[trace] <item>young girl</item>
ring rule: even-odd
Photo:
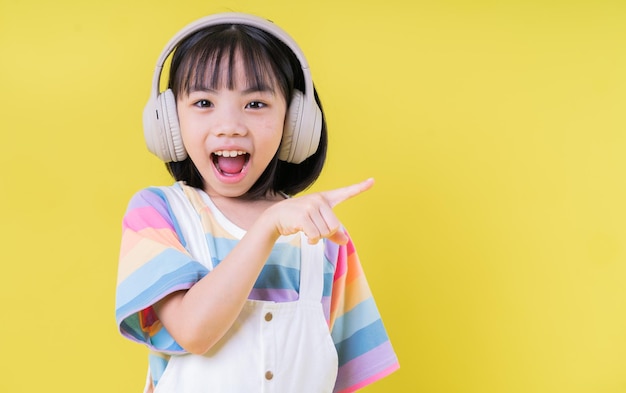
[[[229,13],[210,16],[188,25],[168,43],[157,63],[150,99],[144,113],[144,132],[149,149],[164,161],[177,183],[168,187],[151,187],[134,194],[124,218],[116,301],[116,319],[122,336],[147,345],[150,350],[146,392],[169,393],[214,392],[282,392],[289,393],[352,392],[397,370],[398,362],[369,289],[352,242],[332,210],[335,205],[372,187],[372,179],[343,188],[292,198],[316,181],[325,160],[327,135],[324,118],[305,58],[293,40],[273,23],[248,14]],[[167,91],[158,91],[163,64],[173,51]]]

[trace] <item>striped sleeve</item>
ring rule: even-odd
[[[390,374],[399,368],[399,362],[391,344],[368,284],[352,240],[346,246],[338,246],[331,242],[326,242],[326,257],[335,263],[335,272],[333,282],[330,309],[330,318],[331,334],[338,352],[339,364],[338,376],[334,392],[346,393],[355,391],[368,385]]]
[[[168,353],[183,353],[184,351],[161,324],[152,308],[154,304],[167,295],[178,290],[188,289],[209,272],[201,263],[192,259],[181,242],[181,238],[177,223],[162,192],[156,188],[147,188],[134,195],[129,204],[122,223],[122,236],[116,293],[116,320],[120,333],[128,339],[145,344],[152,350]]]

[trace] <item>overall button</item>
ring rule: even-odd
[[[265,320],[268,322],[272,320],[273,318],[273,316],[271,312],[267,312],[265,315]]]
[[[273,373],[271,371],[267,371],[265,374],[266,381],[267,379],[268,381],[273,379]]]

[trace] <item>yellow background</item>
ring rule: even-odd
[[[131,194],[145,186],[171,182],[164,168],[144,147],[141,120],[156,58],[167,40],[186,23],[215,11],[246,11],[265,16],[290,31],[306,52],[328,117],[331,142],[328,165],[315,190],[337,187],[374,175],[378,182],[372,191],[337,208],[355,240],[386,325],[401,362],[401,370],[365,392],[590,393],[626,392],[626,3],[618,0],[416,1],[282,1],[186,0],[34,1],[0,0],[1,217],[0,318],[0,392],[140,392],[145,372],[145,349],[119,337],[114,320],[114,297],[121,218]]]

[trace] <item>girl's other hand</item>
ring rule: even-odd
[[[336,243],[342,245],[347,243],[348,237],[344,232],[339,230],[341,224],[332,209],[339,204],[370,189],[374,183],[374,179],[370,178],[359,183],[340,188],[289,199],[279,202],[267,211],[275,221],[275,227],[279,235],[290,235],[301,231],[307,236],[309,243],[314,244],[324,237]]]

